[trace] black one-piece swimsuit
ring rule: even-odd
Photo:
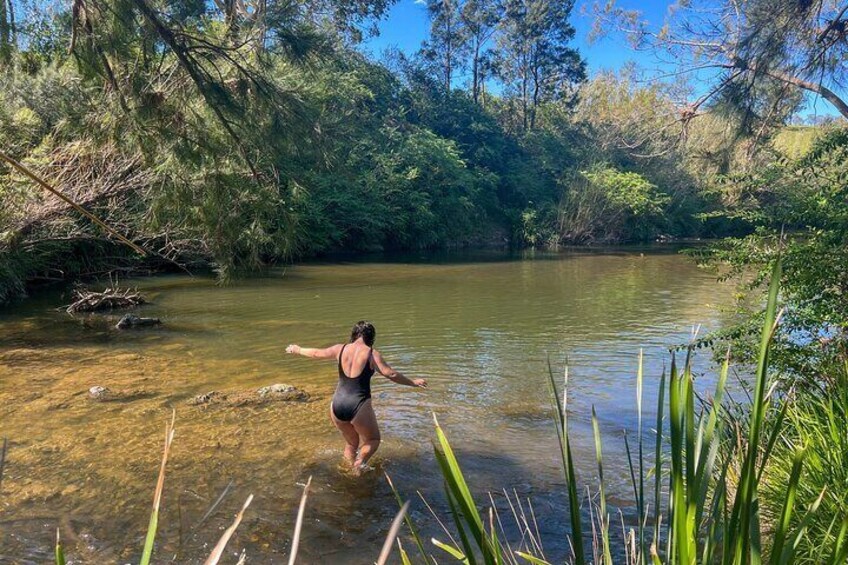
[[[375,371],[371,366],[371,358],[372,352],[370,352],[365,366],[359,376],[352,378],[347,376],[342,369],[342,357],[345,345],[339,355],[338,362],[339,381],[332,400],[332,410],[337,420],[348,422],[352,421],[363,403],[371,397],[370,381]]]

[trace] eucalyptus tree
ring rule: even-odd
[[[14,5],[11,0],[0,0],[0,63],[6,62],[10,59],[15,43],[15,18]]]
[[[467,50],[470,58],[472,99],[479,104],[486,80],[491,69],[491,51],[490,44],[498,29],[503,9],[502,3],[498,0],[466,0],[460,9],[460,21],[462,22],[467,44]]]
[[[424,44],[421,52],[425,61],[435,70],[434,74],[438,76],[446,92],[450,92],[457,73],[462,68],[468,46],[464,20],[462,16],[462,8],[459,0],[427,0],[427,11],[431,22],[430,37]]]
[[[574,5],[573,0],[506,0],[501,29],[498,39],[497,66],[499,76],[504,82],[509,92],[518,98],[520,109],[520,120],[524,131],[535,129],[538,108],[541,103],[557,100],[568,102],[573,99],[577,85],[585,79],[585,64],[577,50],[569,45],[575,35],[575,28],[568,22]]]

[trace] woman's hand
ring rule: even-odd
[[[428,385],[426,379],[420,378],[416,379],[411,380],[413,381],[414,386],[421,388],[427,388]]]
[[[288,345],[285,351],[290,354],[300,354],[301,352],[301,348],[299,345],[291,344],[289,345]]]

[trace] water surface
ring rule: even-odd
[[[566,503],[546,380],[547,358],[560,375],[568,358],[572,434],[581,482],[594,485],[596,473],[589,415],[595,406],[605,438],[605,470],[612,508],[632,524],[631,496],[621,432],[636,429],[635,373],[640,347],[645,352],[647,419],[668,347],[686,342],[695,324],[717,329],[734,290],[670,249],[625,248],[512,256],[497,253],[385,258],[299,265],[224,287],[205,277],[165,276],[133,281],[152,302],[137,313],[164,319],[163,327],[120,332],[104,316],[72,317],[54,309],[68,299],[57,293],[41,295],[0,314],[0,432],[10,443],[0,495],[0,562],[44,562],[58,526],[76,562],[97,563],[137,561],[143,542],[167,418],[176,409],[177,433],[169,464],[156,554],[159,561],[201,562],[249,493],[256,499],[229,546],[231,563],[243,548],[253,563],[277,563],[286,557],[303,482],[313,477],[300,554],[304,563],[372,563],[397,507],[381,473],[388,472],[405,497],[413,499],[412,514],[427,536],[445,537],[416,494],[417,490],[444,513],[443,487],[432,455],[433,413],[446,430],[481,502],[492,494],[510,533],[512,520],[502,489],[531,501],[548,558],[562,561],[567,551]],[[378,471],[357,480],[339,468],[342,441],[328,420],[328,406],[336,378],[334,363],[285,356],[285,345],[324,346],[339,342],[358,319],[370,319],[378,329],[377,345],[389,362],[411,377],[427,377],[431,387],[425,391],[401,387],[375,375],[374,400],[384,440],[376,459]],[[185,401],[207,391],[248,392],[272,383],[293,383],[311,394],[310,402],[251,407],[189,406]],[[129,402],[97,403],[86,398],[93,385],[142,394]],[[227,495],[205,523],[197,524],[228,484]]]

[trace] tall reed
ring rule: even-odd
[[[629,440],[625,439],[638,523],[613,550],[603,476],[602,442],[596,412],[591,410],[599,481],[597,504],[590,499],[582,509],[568,429],[567,370],[561,399],[550,364],[548,374],[563,472],[567,488],[571,562],[580,565],[588,563],[583,532],[592,530],[594,541],[591,562],[609,564],[615,555],[634,565],[645,563],[679,565],[721,563],[725,565],[758,565],[765,559],[772,565],[793,564],[797,548],[820,504],[821,495],[805,509],[797,509],[794,502],[806,456],[802,448],[795,451],[792,471],[785,492],[779,493],[782,510],[778,523],[761,539],[766,532],[760,516],[759,491],[763,473],[781,433],[787,405],[771,391],[769,373],[769,347],[780,317],[777,308],[781,266],[778,261],[773,267],[747,422],[735,422],[722,406],[730,363],[729,351],[722,365],[711,402],[696,402],[691,347],[681,365],[673,355],[668,374],[662,372],[658,394],[654,469],[646,469],[643,462],[642,411],[643,370],[641,353],[637,373],[637,445],[638,463],[634,465]],[[495,537],[495,530],[487,531],[470,489],[443,429],[436,423],[436,457],[445,480],[448,499],[459,544],[433,540],[436,547],[463,563],[512,564],[515,556],[537,565],[548,563],[533,544],[508,556],[505,543]],[[653,473],[653,526],[649,529],[646,484]],[[825,562],[835,563],[844,558],[839,548]],[[775,421],[767,435],[765,424],[768,417]],[[839,529],[839,541],[847,535]],[[668,435],[664,435],[666,414]],[[647,537],[653,538],[648,548]]]

